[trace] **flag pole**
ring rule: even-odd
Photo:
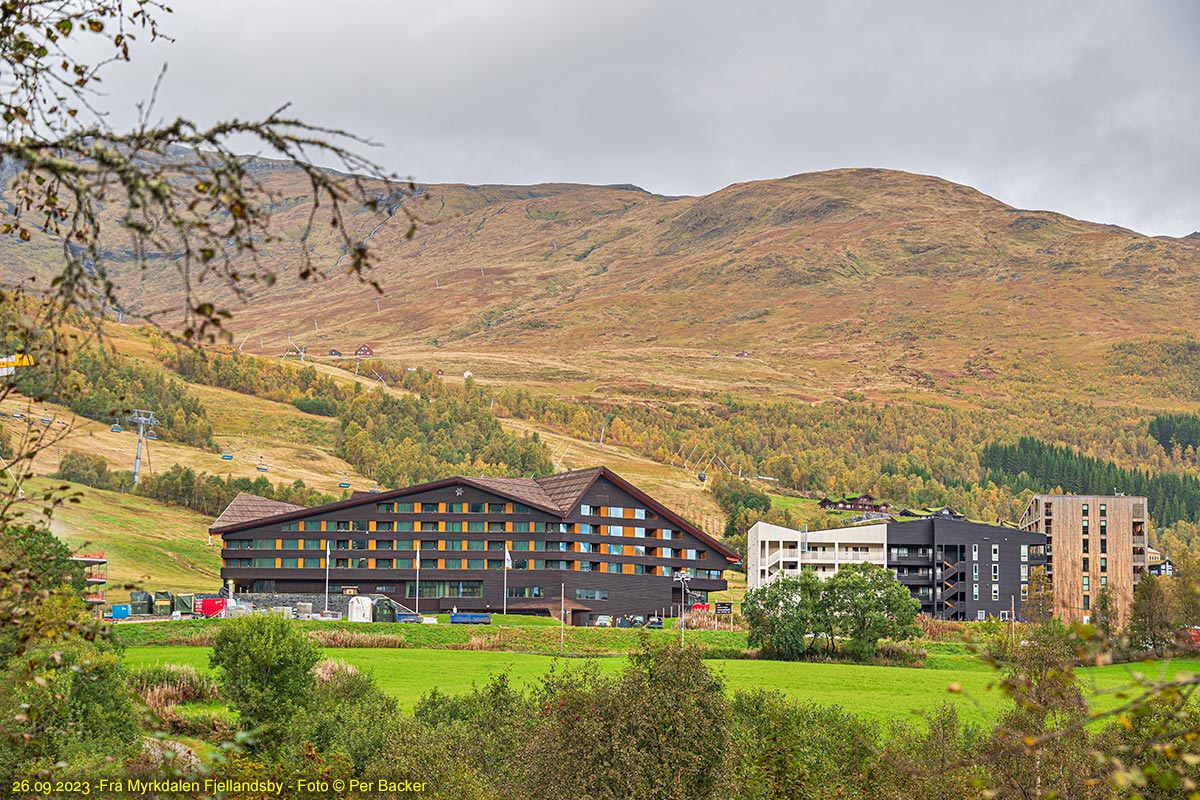
[[[507,613],[507,574],[512,565],[511,554],[506,545],[505,550],[505,559],[503,581],[503,589],[502,612],[505,616]]]
[[[326,539],[326,546],[325,593],[325,608],[324,606],[325,615],[328,615],[329,609],[329,575],[331,556],[330,540]]]

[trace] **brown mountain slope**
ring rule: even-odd
[[[235,343],[248,336],[247,349],[281,352],[288,334],[317,353],[370,341],[383,356],[456,370],[468,368],[481,377],[634,389],[654,382],[683,388],[813,396],[857,390],[875,393],[1070,393],[1126,401],[1133,389],[1148,399],[1159,395],[1153,380],[1115,381],[1107,363],[1113,345],[1135,339],[1187,337],[1200,269],[1200,239],[1151,237],[1050,212],[1017,210],[972,189],[932,177],[882,170],[839,170],[736,185],[700,198],[663,198],[635,188],[556,184],[531,187],[428,185],[415,209],[427,223],[408,241],[401,219],[386,223],[370,235],[385,296],[338,274],[332,237],[314,249],[330,265],[329,278],[316,287],[299,284],[288,272],[291,257],[281,244],[268,246],[261,255],[285,276],[274,288],[257,290],[248,305],[233,304]],[[300,175],[278,168],[263,178],[278,196],[275,220],[287,240],[307,217]],[[154,307],[175,281],[167,269],[130,285],[141,307]],[[4,243],[6,263],[28,268],[28,253],[6,258],[15,243]],[[363,216],[361,236],[375,229]]]

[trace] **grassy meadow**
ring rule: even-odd
[[[836,706],[877,721],[911,720],[943,703],[951,703],[965,721],[993,725],[1006,706],[1006,698],[996,686],[1000,674],[955,645],[932,646],[943,650],[923,669],[841,664],[780,662],[757,660],[711,659],[706,662],[723,677],[728,693],[772,688],[799,702]],[[493,675],[505,673],[515,685],[531,687],[549,670],[580,668],[585,660],[515,652],[476,652],[440,649],[335,648],[324,651],[329,658],[342,660],[373,674],[379,685],[408,710],[433,688],[447,694],[461,693],[486,684]],[[1081,668],[1077,673],[1094,710],[1114,709],[1121,701],[1117,694],[1135,685],[1137,672],[1151,679],[1171,677],[1179,673],[1200,671],[1200,660],[1178,660],[1169,662]],[[168,663],[189,664],[207,673],[209,648],[193,646],[135,646],[126,648],[124,658],[129,667]],[[589,659],[602,672],[617,672],[625,666],[626,656]]]
[[[106,595],[108,602],[123,602],[128,599],[130,585],[150,590],[167,589],[178,592],[216,591],[220,585],[220,547],[206,545],[210,519],[188,509],[168,506],[147,498],[38,478],[24,483],[27,494],[40,495],[54,487],[69,486],[69,493],[78,493],[78,502],[67,502],[54,509],[48,518],[51,531],[76,551],[90,553],[103,552],[108,561],[108,583]],[[32,519],[47,519],[35,503],[27,512]]]

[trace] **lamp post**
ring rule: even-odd
[[[686,625],[685,608],[686,608],[688,593],[688,585],[690,581],[690,573],[685,567],[674,574],[674,581],[681,585],[680,623],[681,637],[681,647],[684,647],[684,636]]]

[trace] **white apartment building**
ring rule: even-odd
[[[887,566],[887,523],[868,524],[845,528],[809,531],[800,531],[760,521],[749,529],[747,547],[747,567],[748,589],[756,589],[780,574],[797,575],[802,569],[811,568],[823,579],[830,577],[844,564],[867,562],[883,567]]]

